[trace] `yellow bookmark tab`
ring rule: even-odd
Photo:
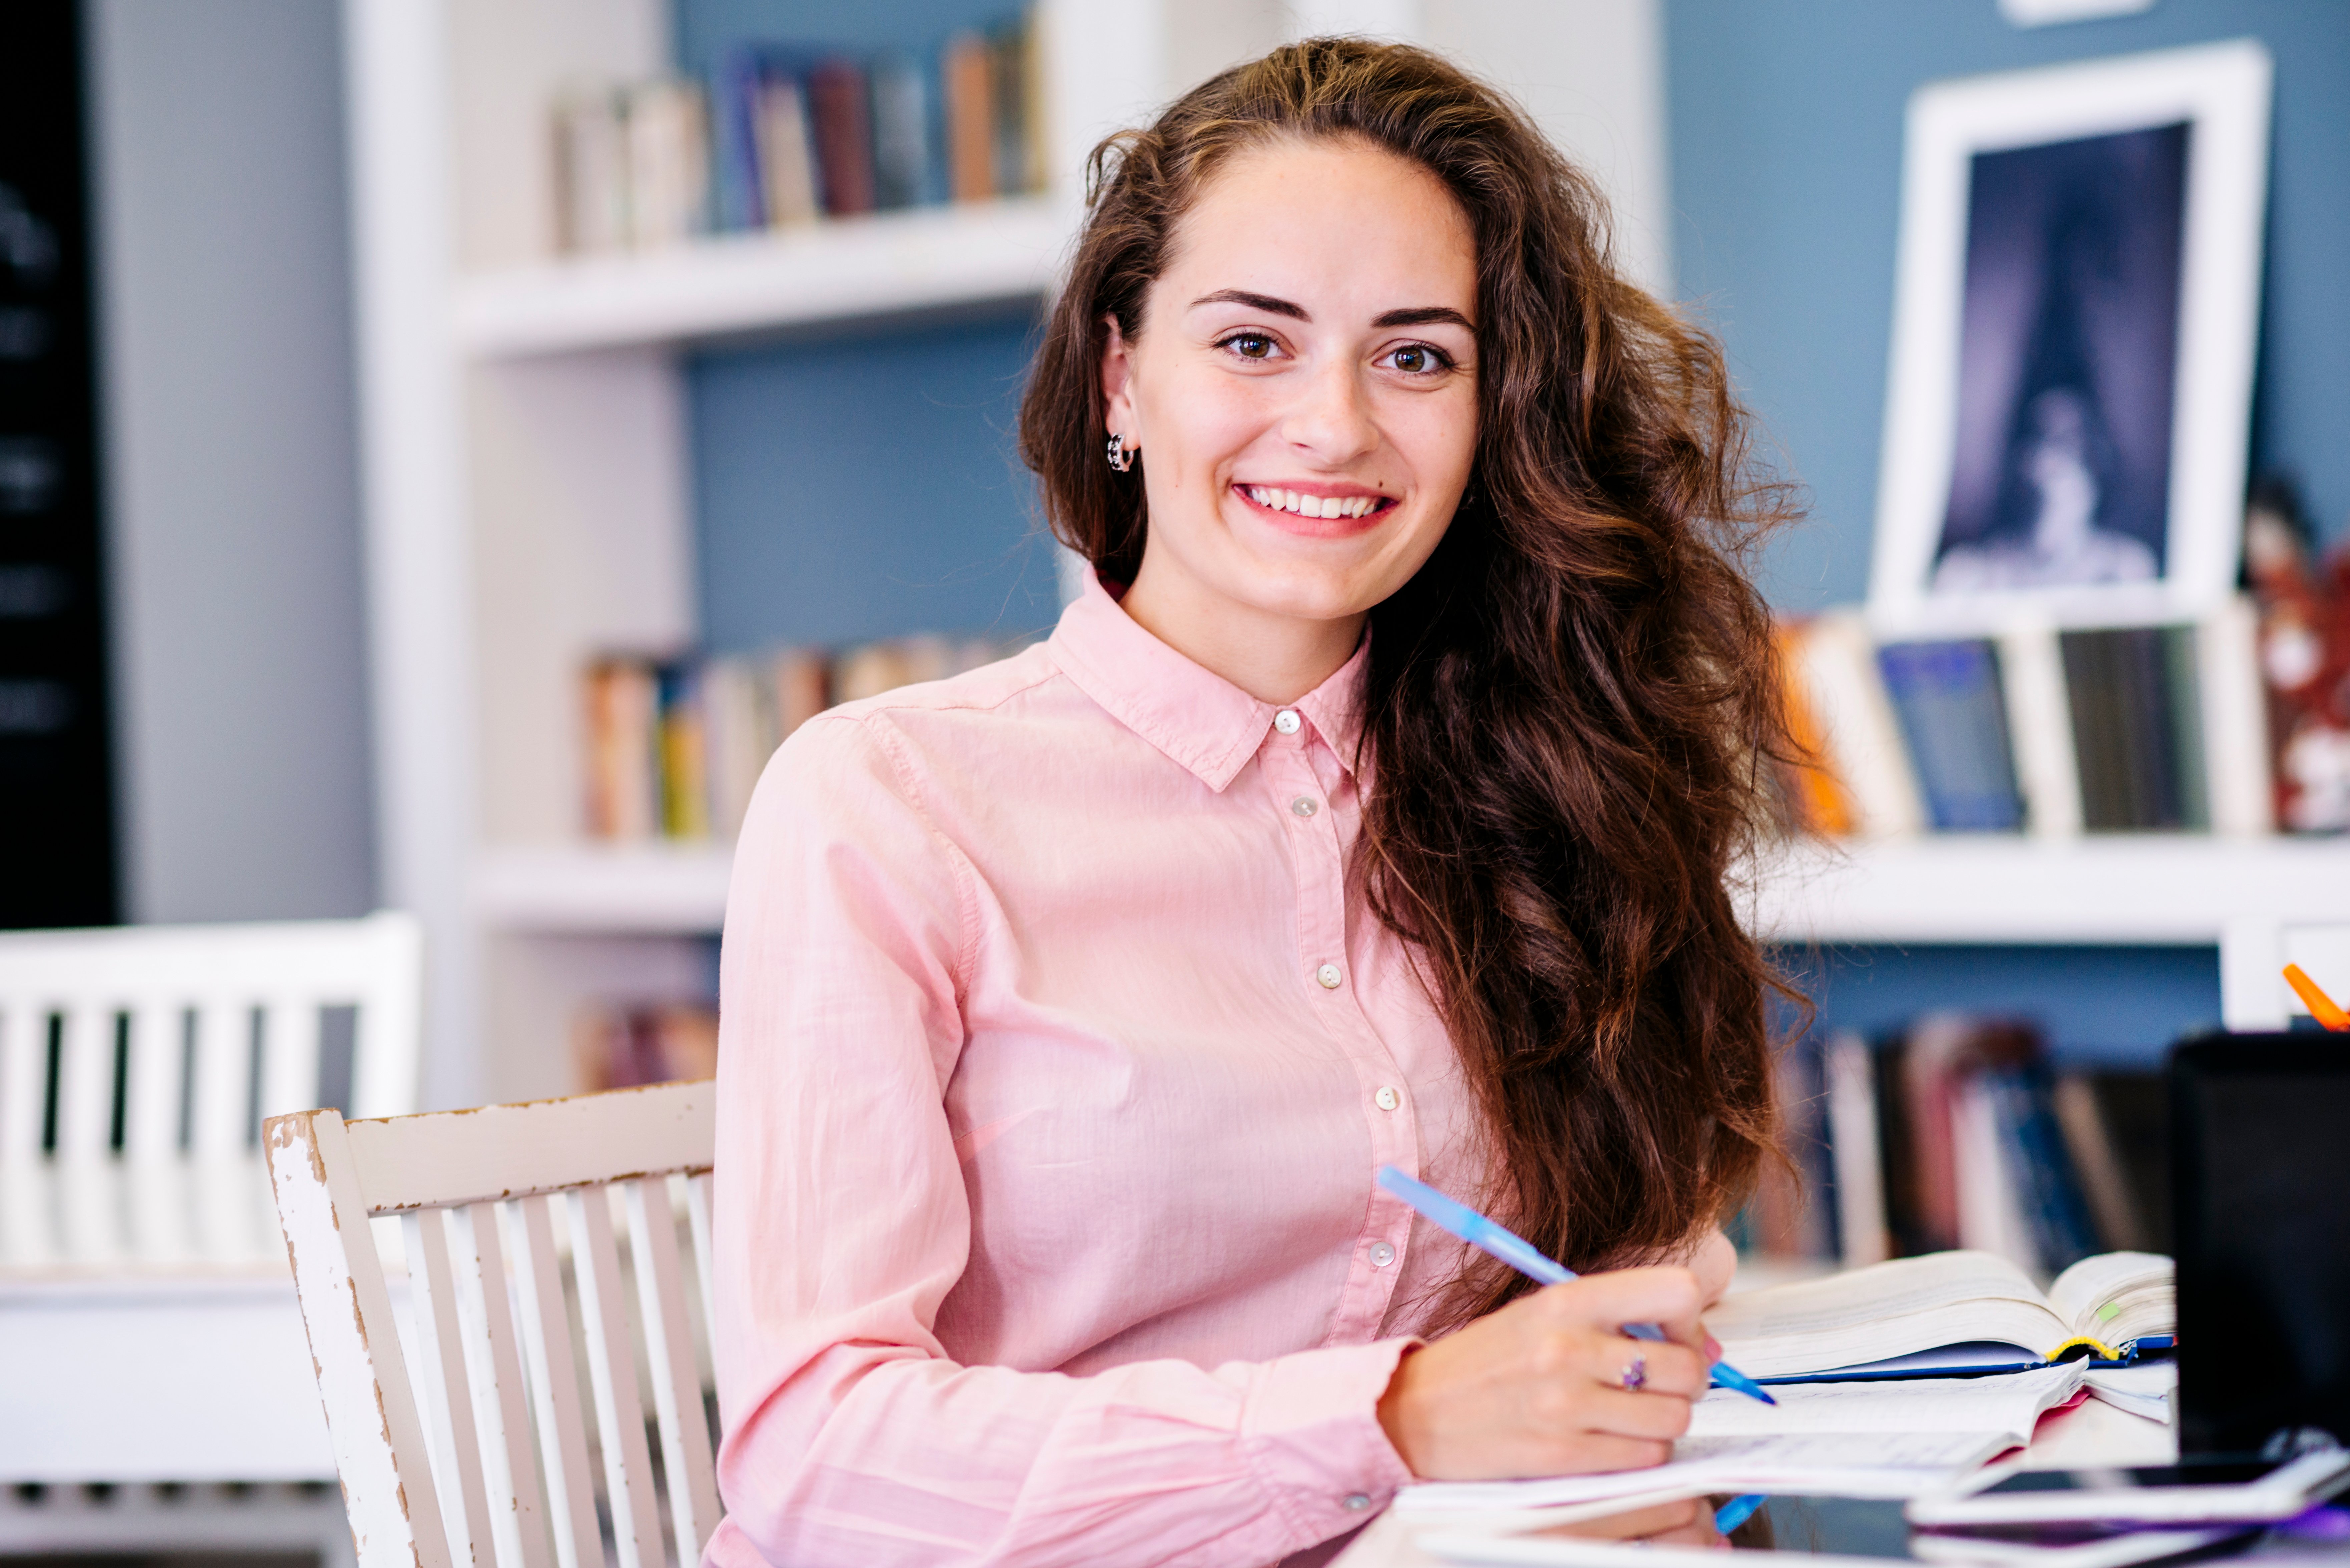
[[[2120,1351],[2106,1343],[2087,1335],[2078,1335],[2063,1342],[2047,1355],[2046,1360],[2053,1363],[2064,1359],[2070,1351],[2085,1348],[2092,1352],[2096,1359],[2117,1361],[2122,1359]]]

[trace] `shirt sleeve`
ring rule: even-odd
[[[1085,1377],[951,1362],[933,1332],[940,1306],[969,1261],[971,1213],[942,1098],[963,1042],[961,1002],[976,925],[972,867],[921,813],[890,732],[875,719],[834,715],[804,725],[766,770],[738,846],[724,929],[714,1211],[717,1382],[724,1433],[717,1465],[727,1516],[708,1547],[712,1568],[962,1564],[1267,1563],[1357,1527],[1410,1478],[1376,1420],[1376,1405],[1409,1339],[1326,1348],[1208,1368],[1176,1360],[1142,1361]]]

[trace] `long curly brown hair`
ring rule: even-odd
[[[1088,219],[1046,330],[1021,415],[1020,441],[1055,533],[1112,581],[1132,581],[1147,535],[1141,482],[1106,464],[1100,366],[1109,319],[1135,336],[1180,220],[1214,170],[1237,151],[1284,139],[1355,139],[1409,159],[1444,182],[1468,215],[1478,252],[1479,434],[1469,491],[1437,551],[1405,587],[1373,610],[1365,695],[1367,798],[1353,870],[1376,914],[1413,949],[1486,1116],[1497,1189],[1482,1196],[1516,1230],[1577,1268],[1618,1263],[1677,1248],[1741,1202],[1775,1145],[1765,992],[1789,992],[1736,919],[1731,885],[1743,852],[1775,810],[1772,767],[1793,755],[1779,705],[1768,614],[1741,565],[1764,528],[1794,514],[1790,492],[1761,472],[1717,343],[1613,269],[1602,197],[1509,100],[1430,52],[1337,37],[1295,43],[1211,78],[1092,155]],[[1451,1287],[1444,1316],[1458,1322],[1525,1288],[1505,1269],[1477,1262]]]

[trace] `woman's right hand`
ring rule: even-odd
[[[1690,1269],[1664,1265],[1612,1272],[1544,1288],[1403,1357],[1378,1405],[1378,1419],[1399,1456],[1415,1475],[1427,1480],[1468,1480],[1619,1470],[1660,1464],[1689,1424],[1690,1402],[1702,1394],[1709,1377],[1705,1336],[1698,1320],[1704,1291]],[[1631,1339],[1620,1325],[1653,1322],[1669,1336],[1665,1343]],[[1625,1386],[1625,1374],[1638,1363],[1646,1378],[1637,1391]]]

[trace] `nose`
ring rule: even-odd
[[[1336,468],[1374,451],[1380,439],[1356,366],[1342,358],[1332,358],[1292,382],[1297,396],[1284,414],[1282,434],[1291,445],[1320,465]]]

